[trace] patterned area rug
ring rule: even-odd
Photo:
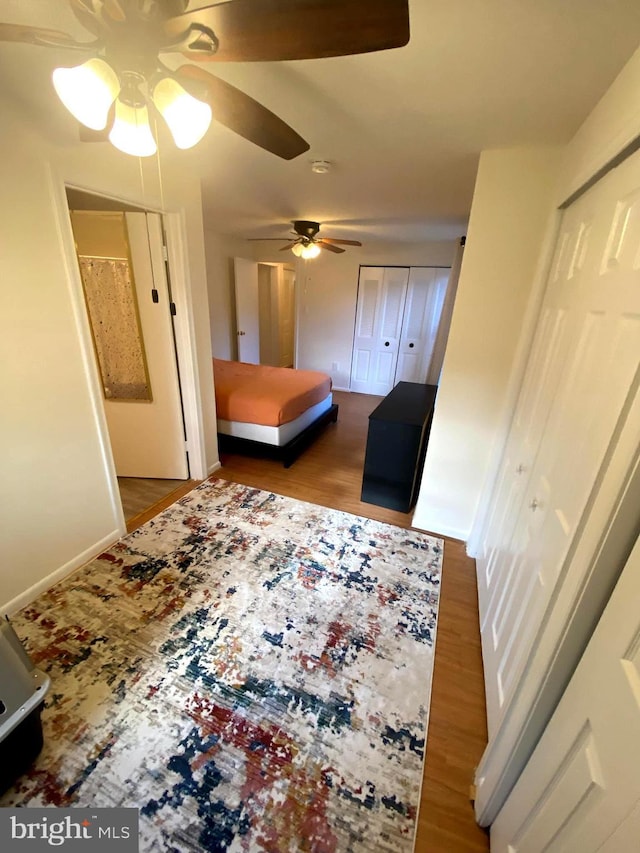
[[[52,686],[43,715],[45,746],[35,766],[0,801],[0,805],[139,806],[141,851],[310,851],[314,853],[412,850],[419,799],[431,680],[443,542],[428,536],[213,478],[44,595],[12,620],[36,665],[50,674]]]

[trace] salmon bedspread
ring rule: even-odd
[[[259,365],[213,358],[216,404],[218,418],[230,421],[276,426],[292,421],[309,408],[325,399],[331,391],[331,378],[322,372]]]

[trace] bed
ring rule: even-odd
[[[306,447],[316,438],[328,423],[337,421],[338,406],[333,403],[330,376],[320,372],[251,364],[214,358],[213,365],[218,422],[217,427],[220,450],[266,456],[280,460],[288,468]]]

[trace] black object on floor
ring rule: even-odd
[[[370,415],[361,496],[361,501],[408,513],[416,501],[420,484],[438,386],[400,381]]]

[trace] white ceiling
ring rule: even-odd
[[[310,143],[310,151],[291,162],[282,161],[214,123],[205,140],[192,151],[170,153],[202,176],[206,224],[223,233],[247,237],[284,236],[293,218],[320,220],[327,235],[346,238],[416,242],[453,238],[465,232],[479,154],[484,148],[566,143],[640,43],[640,3],[636,0],[410,0],[411,40],[407,47],[375,54],[299,62],[211,64],[211,70],[273,110]],[[4,95],[35,124],[61,144],[74,144],[78,127],[55,98],[48,79],[53,66],[76,63],[75,54],[20,44],[0,44],[0,73]],[[83,39],[87,36],[71,14],[65,0],[0,0],[0,20],[56,28]],[[328,159],[334,166],[327,175],[313,174],[310,164],[313,159]],[[193,7],[205,5],[206,0],[195,0]]]

